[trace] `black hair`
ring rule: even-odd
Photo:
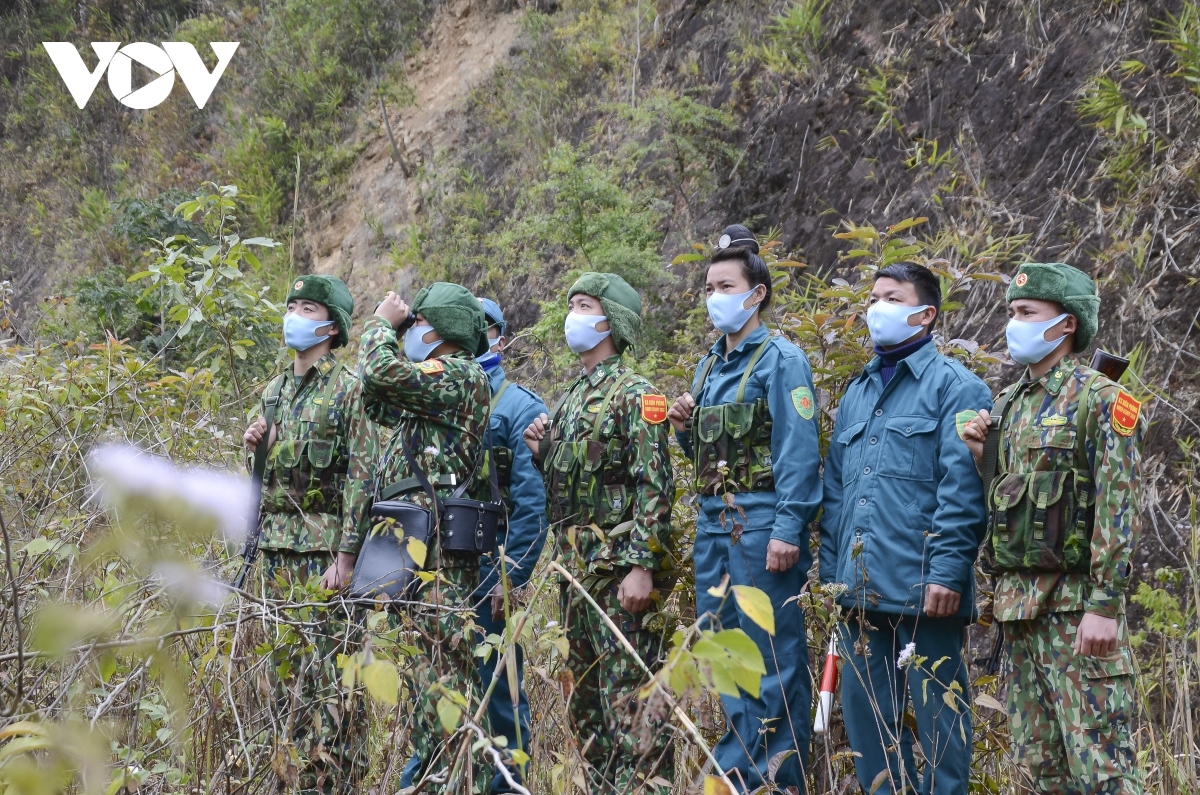
[[[760,284],[765,286],[766,292],[764,300],[759,304],[760,314],[769,307],[772,296],[772,283],[767,265],[759,255],[759,243],[744,225],[735,224],[726,227],[723,231],[720,243],[713,252],[705,272],[715,263],[736,260],[741,262],[743,274],[753,290]],[[719,247],[723,242],[726,247]]]
[[[909,283],[913,285],[920,301],[924,304],[932,306],[936,312],[934,321],[930,326],[930,330],[935,325],[940,314],[942,300],[940,280],[938,276],[929,269],[919,264],[908,262],[897,262],[875,272],[874,281],[885,277],[900,282]]]

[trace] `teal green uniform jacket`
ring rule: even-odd
[[[540,556],[546,539],[545,488],[541,473],[533,464],[532,455],[523,438],[524,430],[539,416],[547,410],[541,398],[534,393],[506,379],[503,367],[497,366],[488,372],[492,396],[496,395],[504,384],[509,384],[493,408],[490,417],[489,433],[492,446],[509,448],[513,455],[508,498],[508,520],[507,533],[501,541],[506,551],[506,557],[512,560],[507,569],[513,587],[519,587],[527,583]],[[500,576],[489,556],[485,561],[479,596],[489,593]]]
[[[973,566],[987,526],[982,484],[973,459],[957,428],[956,415],[993,407],[990,392],[985,383],[959,363],[938,353],[935,345],[926,345],[901,361],[886,389],[882,386],[879,357],[874,358],[848,388],[840,402],[824,470],[824,511],[821,522],[820,575],[822,583],[843,583],[849,591],[839,599],[844,606],[917,616],[922,610],[925,584],[938,584],[963,594],[958,616],[973,615]]]
[[[815,518],[822,499],[818,434],[812,371],[806,356],[799,348],[782,337],[776,336],[755,366],[744,394],[745,403],[767,397],[772,424],[770,445],[775,488],[771,491],[740,493],[735,496],[736,505],[745,511],[747,529],[771,529],[771,537],[800,547],[802,571],[811,565],[807,526]],[[710,406],[734,402],[737,390],[750,358],[769,333],[765,326],[759,326],[731,353],[727,362],[718,358],[703,387],[693,383],[692,394],[697,406]],[[731,532],[733,523],[728,520],[723,528],[719,515],[727,507],[719,494],[700,497],[699,528],[710,533]],[[689,434],[677,433],[676,437],[687,454],[693,455]],[[726,340],[723,335],[713,346],[710,355],[722,356]]]

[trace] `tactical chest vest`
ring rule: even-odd
[[[495,458],[497,476],[503,499],[507,505],[510,500],[511,475],[514,457],[514,450],[501,445],[494,445],[488,453]],[[491,415],[494,416],[495,410],[501,398],[510,385],[507,378],[491,399],[490,408]]]
[[[577,525],[596,524],[603,528],[611,528],[631,518],[633,513],[631,476],[622,465],[623,439],[616,435],[606,442],[600,441],[600,428],[614,398],[633,373],[628,371],[614,380],[598,410],[591,418],[591,438],[582,440],[557,439],[543,445],[539,452],[547,482],[548,507],[551,521]],[[572,388],[556,405],[551,416],[551,431],[544,439],[550,439],[562,407],[572,393]],[[580,427],[588,420],[585,415],[579,418]],[[583,435],[577,432],[573,436]]]
[[[698,406],[694,409],[690,427],[696,490],[705,496],[728,492],[737,493],[774,490],[771,442],[772,422],[767,398],[763,397],[748,403],[744,401],[747,384],[752,371],[772,340],[769,335],[756,349],[746,367],[733,402],[708,406]],[[697,394],[701,394],[718,356],[712,353],[702,364],[698,380]]]
[[[1052,468],[1023,471],[1009,463],[1009,454],[1003,449],[1008,410],[1023,386],[1001,393],[985,446],[982,468],[987,499],[991,561],[985,560],[985,568],[995,573],[1012,572],[1048,572],[1085,573],[1090,570],[1090,546],[1095,520],[1095,486],[1086,455],[1086,423],[1090,394],[1100,373],[1093,373],[1086,378],[1075,396],[1075,425],[1041,426],[1038,437],[1029,439],[1030,447],[1046,448],[1045,454],[1052,462]]]
[[[268,453],[264,478],[264,511],[274,513],[340,513],[347,461],[338,460],[337,417],[332,401],[344,365],[339,362],[333,368],[319,403],[305,408],[291,423],[284,437],[277,440]],[[279,377],[269,390],[271,399],[278,401],[286,375]]]

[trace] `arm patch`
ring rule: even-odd
[[[1128,437],[1132,435],[1137,426],[1140,415],[1141,403],[1126,392],[1120,390],[1111,410],[1111,425],[1118,434]]]
[[[641,413],[642,419],[648,423],[653,424],[659,424],[666,420],[667,414],[667,402],[664,395],[654,394],[642,394],[640,397]]]

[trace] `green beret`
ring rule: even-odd
[[[623,352],[636,344],[641,328],[641,302],[637,291],[618,275],[612,273],[591,272],[581,275],[568,292],[568,300],[576,294],[583,294],[596,297],[600,302],[608,321],[618,352]]]
[[[1077,352],[1086,349],[1097,333],[1100,301],[1095,284],[1089,276],[1076,268],[1063,263],[1025,263],[1020,266],[1006,293],[1006,301],[1011,302],[1021,298],[1052,301],[1061,305],[1066,313],[1076,316],[1078,327],[1075,335],[1073,350]]]
[[[346,284],[334,275],[301,275],[294,282],[285,302],[285,306],[298,298],[324,305],[329,310],[331,318],[338,325],[338,333],[332,345],[334,349],[347,343],[351,326],[351,318],[354,308],[354,300]]]
[[[442,339],[456,344],[476,357],[482,355],[490,349],[486,331],[488,324],[481,303],[470,291],[460,285],[446,282],[437,282],[426,287],[418,292],[411,307],[412,312],[424,315]]]

